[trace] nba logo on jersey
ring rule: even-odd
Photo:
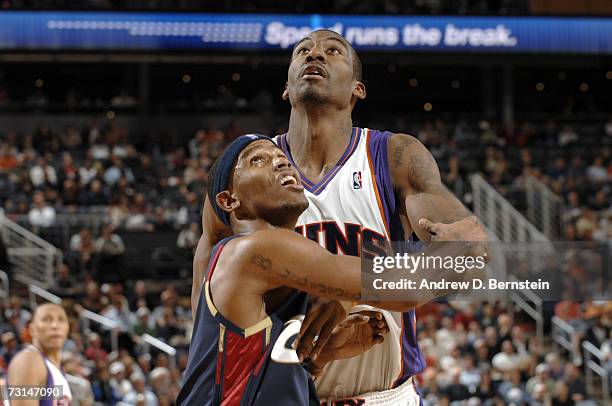
[[[361,189],[362,187],[362,180],[361,171],[354,171],[353,174],[352,178],[353,180],[353,189]]]

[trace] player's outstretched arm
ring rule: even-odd
[[[465,207],[442,183],[438,167],[433,157],[420,141],[414,137],[406,134],[395,134],[390,137],[388,145],[389,166],[391,170],[392,183],[395,189],[399,191],[404,204],[401,211],[406,215],[413,230],[421,240],[430,241],[431,234],[424,228],[419,225],[419,219],[427,219],[434,223],[454,223],[465,219],[470,215]]]
[[[7,380],[10,385],[16,388],[22,387],[26,385],[31,386],[44,387],[46,384],[46,368],[41,355],[34,351],[22,351],[14,357],[9,366]],[[10,404],[16,406],[38,406],[39,400],[29,400],[19,399],[19,394],[13,393],[10,400]]]
[[[192,315],[195,321],[196,311],[202,284],[204,280],[207,265],[208,265],[212,249],[216,243],[226,236],[230,234],[231,230],[220,221],[213,209],[207,196],[204,204],[202,218],[202,235],[198,243],[194,257],[193,264],[193,280],[191,297]]]
[[[333,255],[319,245],[291,231],[282,229],[270,229],[256,232],[237,241],[233,254],[234,269],[249,274],[245,276],[266,280],[269,285],[266,289],[272,289],[282,286],[286,286],[325,298],[357,302],[363,302],[361,298],[361,261],[360,257]],[[380,308],[399,311],[408,311],[420,303],[406,298],[406,301],[389,303],[376,301],[376,306]]]

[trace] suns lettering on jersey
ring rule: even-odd
[[[295,227],[295,231],[300,234],[313,241],[318,243],[334,254],[341,254],[355,256],[359,256],[363,253],[364,257],[369,258],[385,254],[385,247],[386,237],[382,234],[367,228],[363,228],[360,224],[345,223],[340,227],[337,222],[331,221],[323,221],[325,222],[312,223]]]

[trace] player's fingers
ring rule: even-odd
[[[324,319],[313,321],[310,325],[306,330],[301,332],[301,336],[296,337],[296,342],[299,338],[299,341],[296,347],[296,351],[301,362],[302,361],[310,356],[311,353],[314,346],[312,342],[316,342],[319,338],[320,333]]]
[[[358,313],[349,315],[344,321],[343,321],[339,324],[343,327],[349,327],[352,325],[360,325],[368,323],[371,319],[369,317]]]
[[[368,317],[373,319],[382,320],[384,317],[381,312],[377,311],[373,311],[365,310],[357,313],[355,314],[360,314]]]
[[[386,321],[384,320],[370,319],[369,322],[370,327],[375,328],[381,328],[387,325]]]
[[[313,360],[317,359],[320,353],[325,346],[329,340],[332,334],[331,334],[335,326],[328,322],[324,325],[319,337],[315,344],[310,358]]]
[[[294,342],[294,348],[297,348],[302,339],[302,338],[307,331],[311,331],[313,327],[313,324],[320,323],[322,322],[320,315],[321,307],[317,307],[306,314],[301,326],[300,331]]]
[[[434,223],[427,219],[420,219],[419,222],[419,226],[427,231],[432,234],[436,234],[440,232],[442,224],[438,223]]]
[[[381,335],[376,335],[373,340],[373,344],[375,345],[380,344],[384,342],[384,337]]]

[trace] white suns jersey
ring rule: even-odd
[[[354,128],[348,148],[336,166],[319,183],[314,184],[302,175],[302,181],[309,204],[308,208],[299,218],[296,231],[315,241],[333,253],[349,255],[360,255],[362,243],[391,239],[384,207],[380,197],[381,186],[377,185],[376,168],[382,162],[374,162],[371,137],[382,137],[390,134],[368,129]],[[316,380],[317,392],[322,400],[349,398],[372,391],[390,390],[408,372],[404,366],[404,349],[402,343],[402,333],[405,317],[410,317],[410,324],[414,324],[414,315],[382,311],[390,328],[389,335],[385,337],[384,343],[375,346],[359,357],[331,362],[325,369],[323,376]],[[276,137],[276,141],[294,165],[285,135]],[[388,165],[386,145],[384,141],[384,160],[381,164]],[[361,310],[371,308],[361,304],[354,309]]]

